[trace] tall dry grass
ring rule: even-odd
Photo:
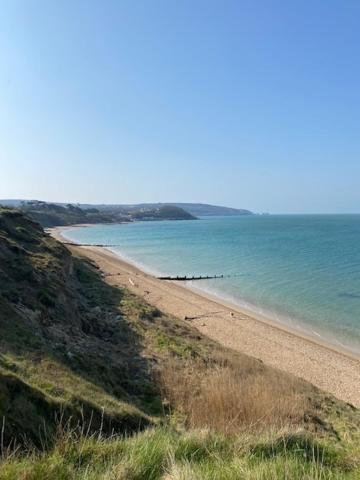
[[[182,365],[175,359],[170,361],[161,373],[161,383],[164,395],[171,408],[181,412],[185,417],[188,428],[206,428],[225,433],[231,433],[245,429],[260,429],[271,426],[278,427],[299,423],[304,415],[307,403],[304,397],[297,392],[290,379],[271,370],[247,373],[226,361],[215,364],[209,364],[199,361],[190,361]]]

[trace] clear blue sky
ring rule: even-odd
[[[0,0],[0,198],[34,198],[55,201],[118,203],[165,201],[205,202],[272,212],[360,212],[360,1],[353,0],[280,0],[180,0]]]

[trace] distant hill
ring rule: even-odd
[[[184,209],[174,205],[158,205],[155,207],[151,207],[147,206],[142,208],[138,208],[128,212],[133,220],[191,220],[196,219],[196,217]]]
[[[115,221],[113,217],[94,208],[90,209],[81,209],[80,207],[69,204],[65,206],[50,203],[35,201],[25,202],[18,206],[17,207],[23,212],[29,215],[29,217],[41,224],[44,227],[50,227],[76,224],[95,223],[111,223]],[[120,217],[117,221],[121,221]]]
[[[0,202],[7,207],[17,208],[39,223],[44,227],[64,226],[78,224],[113,223],[129,222],[134,221],[173,220],[193,220],[197,218],[179,207],[171,205],[162,205],[154,207],[140,207],[133,209],[128,209],[121,207],[113,207],[100,209],[93,206],[86,208],[70,204],[64,205],[39,201],[6,200]]]
[[[245,209],[240,209],[228,207],[212,205],[208,204],[186,203],[178,203],[176,204],[172,204],[182,208],[193,215],[198,216],[228,216],[249,215],[253,215],[253,212]]]
[[[49,227],[59,225],[68,225],[78,223],[112,223],[125,221],[142,220],[189,220],[203,216],[238,216],[253,215],[253,212],[247,210],[207,204],[197,203],[152,203],[130,204],[76,204],[52,203],[35,200],[5,199],[0,201],[0,205],[19,208],[28,214],[44,226]]]
[[[168,203],[152,203],[130,204],[109,205],[103,204],[101,205],[80,204],[80,207],[85,208],[95,207],[102,211],[115,209],[119,208],[125,211],[130,211],[142,209],[151,209],[160,208],[163,206],[174,206],[182,209],[194,216],[230,216],[249,215],[253,215],[253,212],[245,209],[240,209],[215,205],[198,203],[178,203],[170,202]]]

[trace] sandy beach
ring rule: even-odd
[[[264,318],[258,318],[233,306],[175,282],[159,280],[127,262],[105,248],[97,247],[72,247],[71,249],[88,257],[96,262],[105,275],[106,281],[112,284],[126,287],[153,305],[165,312],[188,321],[204,334],[225,346],[259,359],[267,364],[302,378],[320,388],[333,394],[337,397],[356,406],[360,407],[360,359],[349,353],[343,352],[309,337],[303,336],[281,325],[275,324]],[[65,240],[60,234],[66,227],[50,229],[52,235],[61,241]]]

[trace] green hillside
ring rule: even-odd
[[[108,285],[97,267],[74,250],[70,251],[43,231],[40,225],[15,209],[0,209],[0,411],[1,427],[0,480],[107,479],[139,480],[200,479],[359,479],[360,463],[359,435],[360,427],[359,411],[303,381],[267,367],[262,362],[223,348],[201,335],[187,323],[164,314],[124,289]]]
[[[44,227],[50,227],[76,224],[97,223],[110,223],[114,221],[114,219],[110,214],[102,213],[97,209],[93,208],[85,209],[70,204],[66,206],[62,206],[50,203],[34,201],[32,202],[24,202],[20,207],[22,211],[28,215],[34,220],[40,223]],[[128,219],[119,217],[118,221],[126,220]]]
[[[117,207],[102,209],[89,206],[85,209],[73,204],[63,205],[38,201],[25,201],[19,203],[18,207],[21,211],[46,228],[57,226],[62,226],[78,224],[117,223],[148,220],[193,220],[197,218],[183,209],[175,206],[167,205],[163,205],[156,207],[151,207],[147,206],[134,209],[128,209],[121,207]],[[11,201],[3,201],[7,204]]]
[[[175,206],[163,205],[158,208],[143,208],[135,210],[130,213],[131,217],[136,220],[194,220],[196,217],[187,212],[183,209]]]

